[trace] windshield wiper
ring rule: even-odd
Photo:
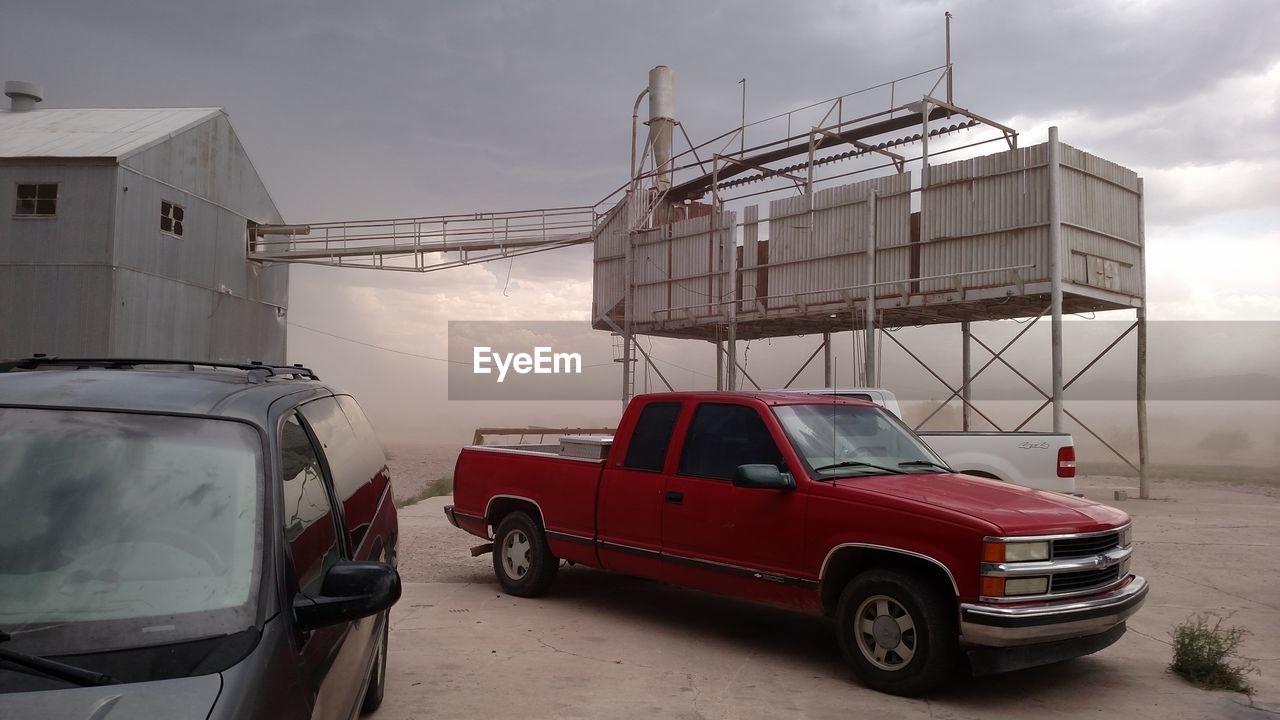
[[[30,655],[0,648],[0,661],[5,661],[26,669],[33,670],[48,676],[81,686],[98,686],[118,684],[121,682],[109,675],[63,663],[34,655]],[[13,636],[0,630],[0,643],[10,640]]]
[[[925,460],[913,460],[904,462],[898,463],[899,467],[907,466],[932,467],[937,468],[946,472],[954,472],[951,468],[944,465]]]
[[[840,461],[842,462],[833,463],[815,468],[815,471],[822,471],[832,469],[847,467],[866,467],[875,469],[892,474],[908,474],[901,470],[884,466],[858,461]]]

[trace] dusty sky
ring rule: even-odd
[[[630,106],[653,64],[667,64],[677,72],[677,115],[696,143],[738,125],[741,78],[747,77],[749,120],[941,64],[943,10],[952,10],[957,102],[1023,131],[1026,143],[1041,142],[1048,125],[1059,125],[1064,141],[1131,167],[1146,178],[1150,316],[1164,320],[1280,319],[1280,43],[1280,2],[708,2],[320,2],[314,3],[7,0],[0,4],[0,76],[42,84],[47,107],[223,106],[286,219],[294,223],[593,203],[626,179]],[[332,335],[413,354],[445,357],[445,322],[451,319],[586,320],[591,296],[589,250],[580,249],[424,276],[299,266],[292,275],[290,355],[359,395],[377,424],[392,437],[464,437],[475,424],[610,422],[617,403],[449,403],[442,363],[356,344]],[[659,347],[669,375],[681,387],[710,386],[713,354],[704,345]],[[755,350],[758,375],[779,386],[813,343]]]

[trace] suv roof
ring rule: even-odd
[[[332,394],[333,389],[320,383],[313,372],[301,366],[281,367],[250,363],[245,364],[143,359],[63,358],[37,356],[22,360],[0,363],[0,406],[11,405],[192,414],[235,417],[263,424],[271,404],[284,396],[311,391],[318,396]]]

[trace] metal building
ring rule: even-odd
[[[249,260],[247,242],[257,224],[282,223],[282,218],[221,108],[133,109],[38,109],[40,90],[26,83],[8,82],[5,89],[12,103],[0,116],[0,357],[19,357],[38,352],[71,356],[155,357],[200,360],[285,362],[288,266]]]

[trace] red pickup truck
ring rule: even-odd
[[[896,417],[873,404],[859,400],[780,393],[691,392],[642,395],[630,402],[613,439],[535,448],[472,446],[461,451],[455,470],[455,504],[444,509],[451,524],[489,541],[498,583],[511,595],[533,597],[549,590],[562,560],[835,617],[840,649],[861,682],[880,691],[909,695],[924,694],[946,680],[965,652],[975,673],[1001,672],[1093,653],[1115,642],[1148,593],[1146,580],[1130,573],[1131,527],[1127,514],[1099,503],[954,473]]]

